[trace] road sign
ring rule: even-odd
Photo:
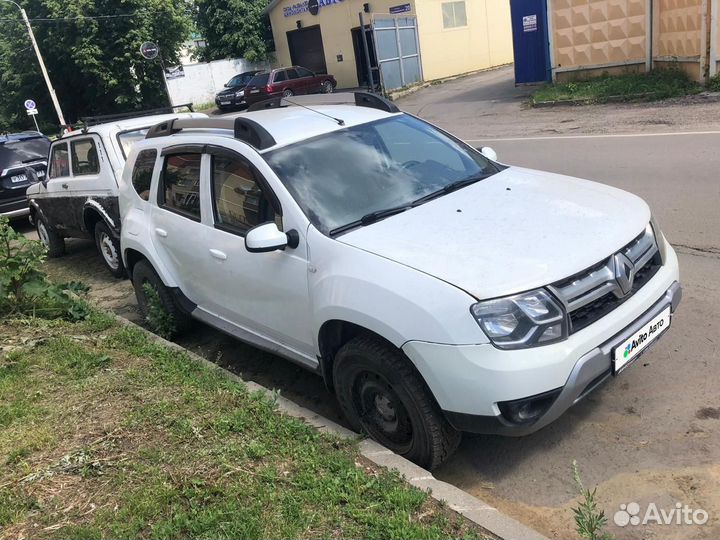
[[[27,114],[33,116],[31,115],[36,115],[38,114],[38,110],[35,108],[31,109],[27,109]]]
[[[140,48],[140,52],[143,57],[149,60],[155,59],[158,55],[159,49],[157,45],[151,42],[144,42]]]
[[[28,110],[31,110],[36,109],[36,105],[35,101],[31,99],[27,99],[24,103],[24,107]]]

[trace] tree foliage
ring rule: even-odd
[[[73,122],[86,115],[105,114],[166,105],[167,101],[162,74],[160,59],[168,64],[178,63],[177,53],[189,33],[191,25],[189,3],[185,0],[20,0],[32,22],[34,32],[67,122]],[[32,125],[23,108],[24,99],[31,98],[37,102],[40,113],[38,120],[47,127],[56,126],[58,122],[25,27],[22,23],[17,8],[10,3],[0,2],[0,108],[0,130],[30,129]],[[144,60],[138,51],[143,41],[152,41],[160,47],[160,57],[153,61]]]
[[[208,61],[226,58],[245,58],[252,62],[266,59],[270,50],[272,50],[272,35],[269,20],[262,10],[268,5],[268,0],[196,0],[196,10],[195,17],[198,30],[207,41],[207,47],[200,49],[198,54],[201,60]]]

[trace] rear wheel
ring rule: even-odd
[[[294,95],[293,91],[290,89],[285,89],[283,92],[282,96],[286,98]]]
[[[452,428],[444,417],[423,381],[401,352],[390,344],[372,336],[359,336],[346,343],[337,353],[333,369],[333,380],[338,400],[346,417],[355,430],[364,431],[379,443],[423,467],[430,469],[438,466],[454,452],[461,439],[461,434]]]
[[[155,291],[159,306],[166,315],[172,320],[173,326],[172,331],[167,331],[169,338],[188,329],[192,318],[179,309],[174,300],[170,291],[164,284],[148,261],[143,260],[136,263],[132,270],[132,281],[138,305],[143,321],[148,322],[150,317],[155,316],[152,312],[154,301],[151,297],[151,292],[147,290],[148,286]]]
[[[48,257],[53,258],[62,256],[65,252],[65,244],[64,240],[54,229],[50,228],[44,218],[39,215],[36,218],[36,228],[40,242],[48,249]]]
[[[335,90],[334,89],[332,81],[328,80],[323,82],[322,87],[322,92],[327,94],[331,93]]]
[[[112,233],[107,225],[103,222],[98,222],[95,227],[94,235],[97,248],[102,257],[103,262],[112,275],[119,278],[125,276],[125,270],[120,253],[120,242]]]

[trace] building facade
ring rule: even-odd
[[[302,65],[314,71],[334,74],[341,88],[366,87],[370,80],[389,91],[419,82],[439,79],[513,62],[512,35],[508,0],[344,0],[273,0],[266,10],[270,17],[276,48],[276,59],[279,66]]]

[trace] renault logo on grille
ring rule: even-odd
[[[631,291],[635,275],[634,265],[628,257],[622,253],[618,253],[614,255],[615,279],[621,291],[623,296],[627,295]]]

